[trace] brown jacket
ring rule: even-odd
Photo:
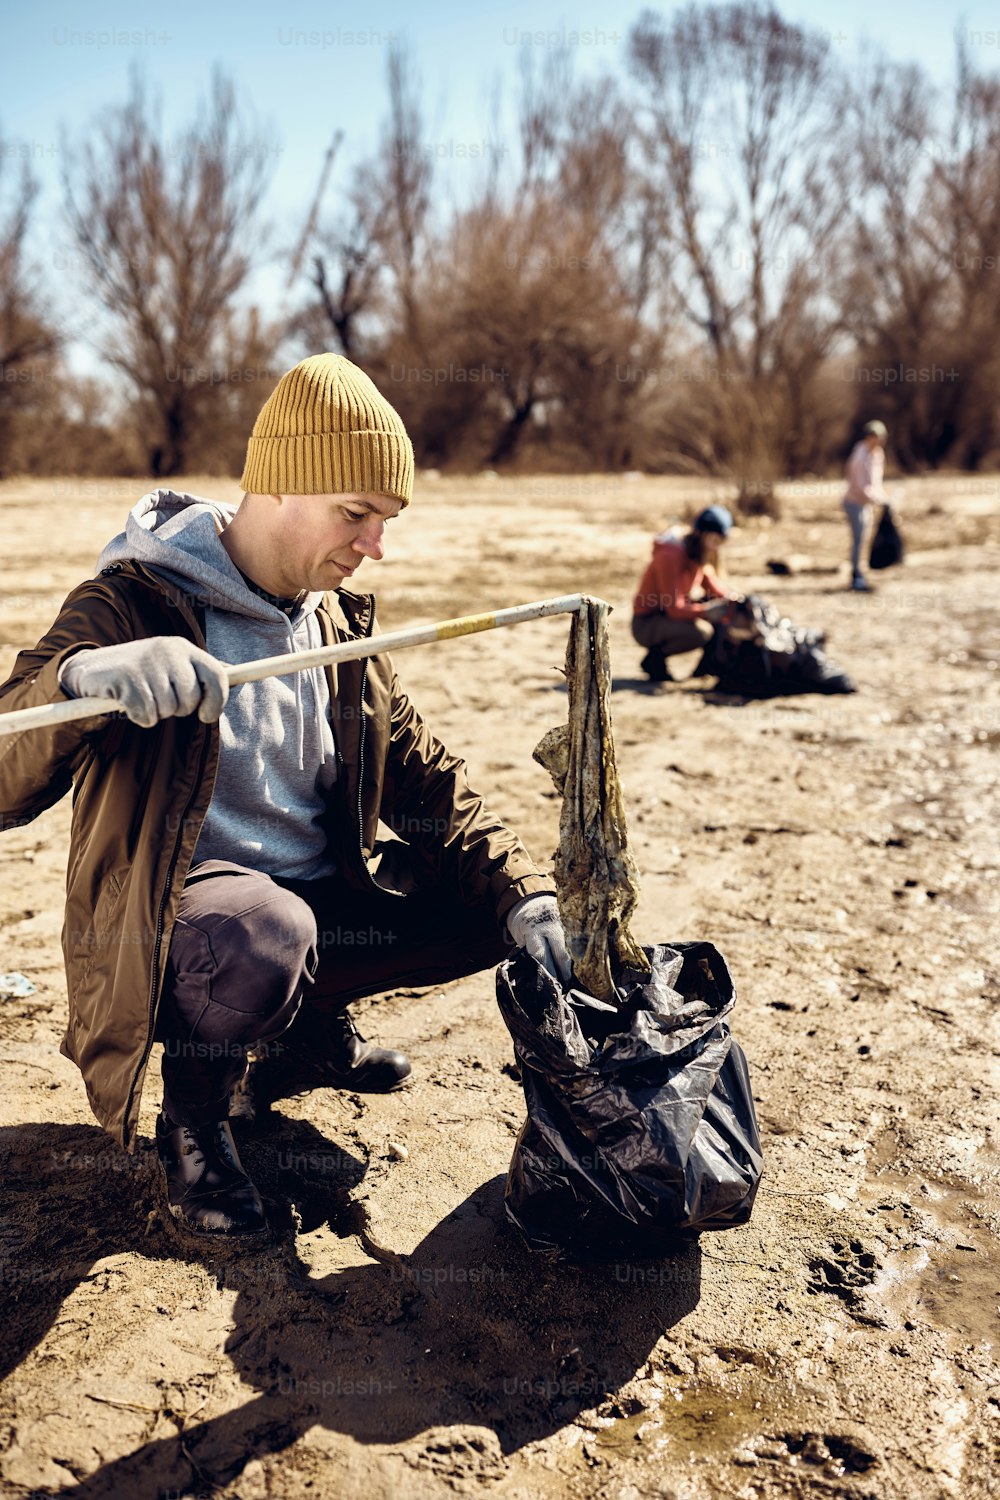
[[[134,1148],[140,1098],[179,897],[213,791],[218,758],[218,726],[202,724],[195,715],[170,718],[145,731],[118,714],[0,738],[0,829],[29,821],[75,788],[63,944],[68,984],[69,1018],[62,1051],[80,1067],[96,1118],[124,1145]],[[399,841],[377,842],[378,821],[403,832],[422,876],[456,887],[468,902],[491,902],[500,921],[521,897],[554,888],[536,868],[519,840],[491,813],[467,782],[464,764],[431,735],[403,691],[387,655],[327,667],[339,774],[331,793],[328,833],[339,872],[355,888],[413,889]],[[185,594],[138,563],[115,563],[71,592],[51,629],[34,649],[19,653],[11,678],[0,688],[0,712],[66,699],[56,680],[60,663],[78,649],[161,635],[183,635],[204,647],[204,616]],[[326,596],[317,613],[329,643],[370,636],[374,628],[374,598],[340,591]]]

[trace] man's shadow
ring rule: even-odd
[[[410,1255],[399,1255],[371,1239],[363,1205],[350,1199],[367,1165],[324,1138],[310,1124],[275,1114],[266,1133],[243,1138],[240,1152],[263,1192],[278,1233],[274,1245],[246,1250],[206,1245],[176,1231],[162,1209],[152,1151],[127,1159],[97,1127],[39,1124],[0,1129],[0,1171],[9,1189],[0,1231],[5,1253],[4,1278],[15,1294],[4,1341],[13,1369],[47,1333],[65,1298],[103,1256],[130,1250],[151,1259],[197,1261],[237,1295],[226,1352],[254,1396],[236,1411],[202,1421],[177,1421],[178,1433],[104,1465],[71,1490],[76,1500],[125,1494],[138,1500],[210,1490],[237,1477],[250,1460],[285,1450],[315,1424],[364,1442],[403,1442],[438,1426],[491,1429],[504,1455],[557,1430],[631,1380],[661,1336],[696,1306],[701,1291],[698,1242],[690,1242],[670,1260],[586,1266],[549,1264],[526,1249],[503,1215],[503,1177],[485,1183],[435,1226]],[[340,1237],[355,1236],[375,1262],[314,1278],[297,1253],[294,1235],[326,1224]],[[490,1456],[472,1452],[469,1461],[487,1463]]]

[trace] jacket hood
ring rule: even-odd
[[[98,561],[98,572],[113,562],[138,561],[181,588],[195,604],[215,613],[206,620],[206,646],[219,660],[231,662],[249,659],[239,650],[242,642],[255,644],[250,657],[283,654],[320,645],[320,629],[314,617],[323,592],[306,593],[290,616],[250,588],[221,543],[221,533],[237,513],[233,506],[160,487],[141,498],[129,514],[125,530],[105,547]],[[303,671],[289,673],[295,697],[298,769],[306,770],[308,740],[317,741],[314,715],[307,715],[303,694]],[[310,670],[316,703],[326,698],[321,666]],[[269,691],[266,684],[256,686],[260,714],[266,713]],[[311,753],[322,761],[325,748],[318,742],[311,744]],[[253,624],[234,630],[233,615]]]
[[[686,533],[684,527],[674,523],[662,532],[654,536],[652,542],[652,549],[654,553],[657,549],[667,545],[678,545],[682,542]]]
[[[237,509],[225,503],[160,488],[141,497],[128,516],[125,530],[105,546],[98,561],[98,572],[113,562],[134,561],[147,565],[193,594],[198,605],[229,611],[249,619],[284,625],[287,621],[282,611],[250,589],[221,543],[221,534],[234,518]],[[312,613],[323,597],[321,592],[306,593],[300,603],[300,611]]]

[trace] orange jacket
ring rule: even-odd
[[[641,616],[662,612],[674,619],[697,619],[705,614],[705,604],[691,601],[689,595],[700,585],[712,598],[730,598],[730,594],[723,588],[711,566],[702,566],[689,558],[681,541],[673,536],[662,535],[654,538],[652,557],[643,574],[633,604],[634,613]]]

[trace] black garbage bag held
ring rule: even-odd
[[[684,942],[644,949],[653,969],[650,976],[625,973],[618,1007],[573,990],[567,992],[531,958],[522,953],[502,964],[497,975],[498,1001],[519,1062],[528,1116],[517,1139],[506,1185],[505,1210],[531,1248],[555,1259],[613,1259],[620,1255],[657,1256],[676,1249],[681,1238],[700,1231],[730,1228],[748,1221],[764,1165],[746,1061],[725,1020],[735,1001],[733,984],[722,954],[708,942]]]
[[[904,542],[890,505],[886,503],[883,507],[871,544],[869,559],[869,565],[872,570],[883,570],[902,563],[904,555]]]
[[[763,1166],[746,1064],[725,1019],[734,1002],[733,984],[722,956],[709,942],[641,947],[629,924],[638,898],[638,870],[632,853],[611,728],[607,603],[588,599],[577,615],[567,650],[568,723],[544,737],[534,752],[561,794],[560,843],[554,861],[559,907],[577,988],[567,989],[523,951],[502,964],[497,973],[498,1002],[518,1058],[528,1114],[513,1151],[505,1197],[506,1211],[532,1248],[556,1258],[607,1259],[626,1254],[651,1257],[676,1248],[680,1235],[746,1222]]]

